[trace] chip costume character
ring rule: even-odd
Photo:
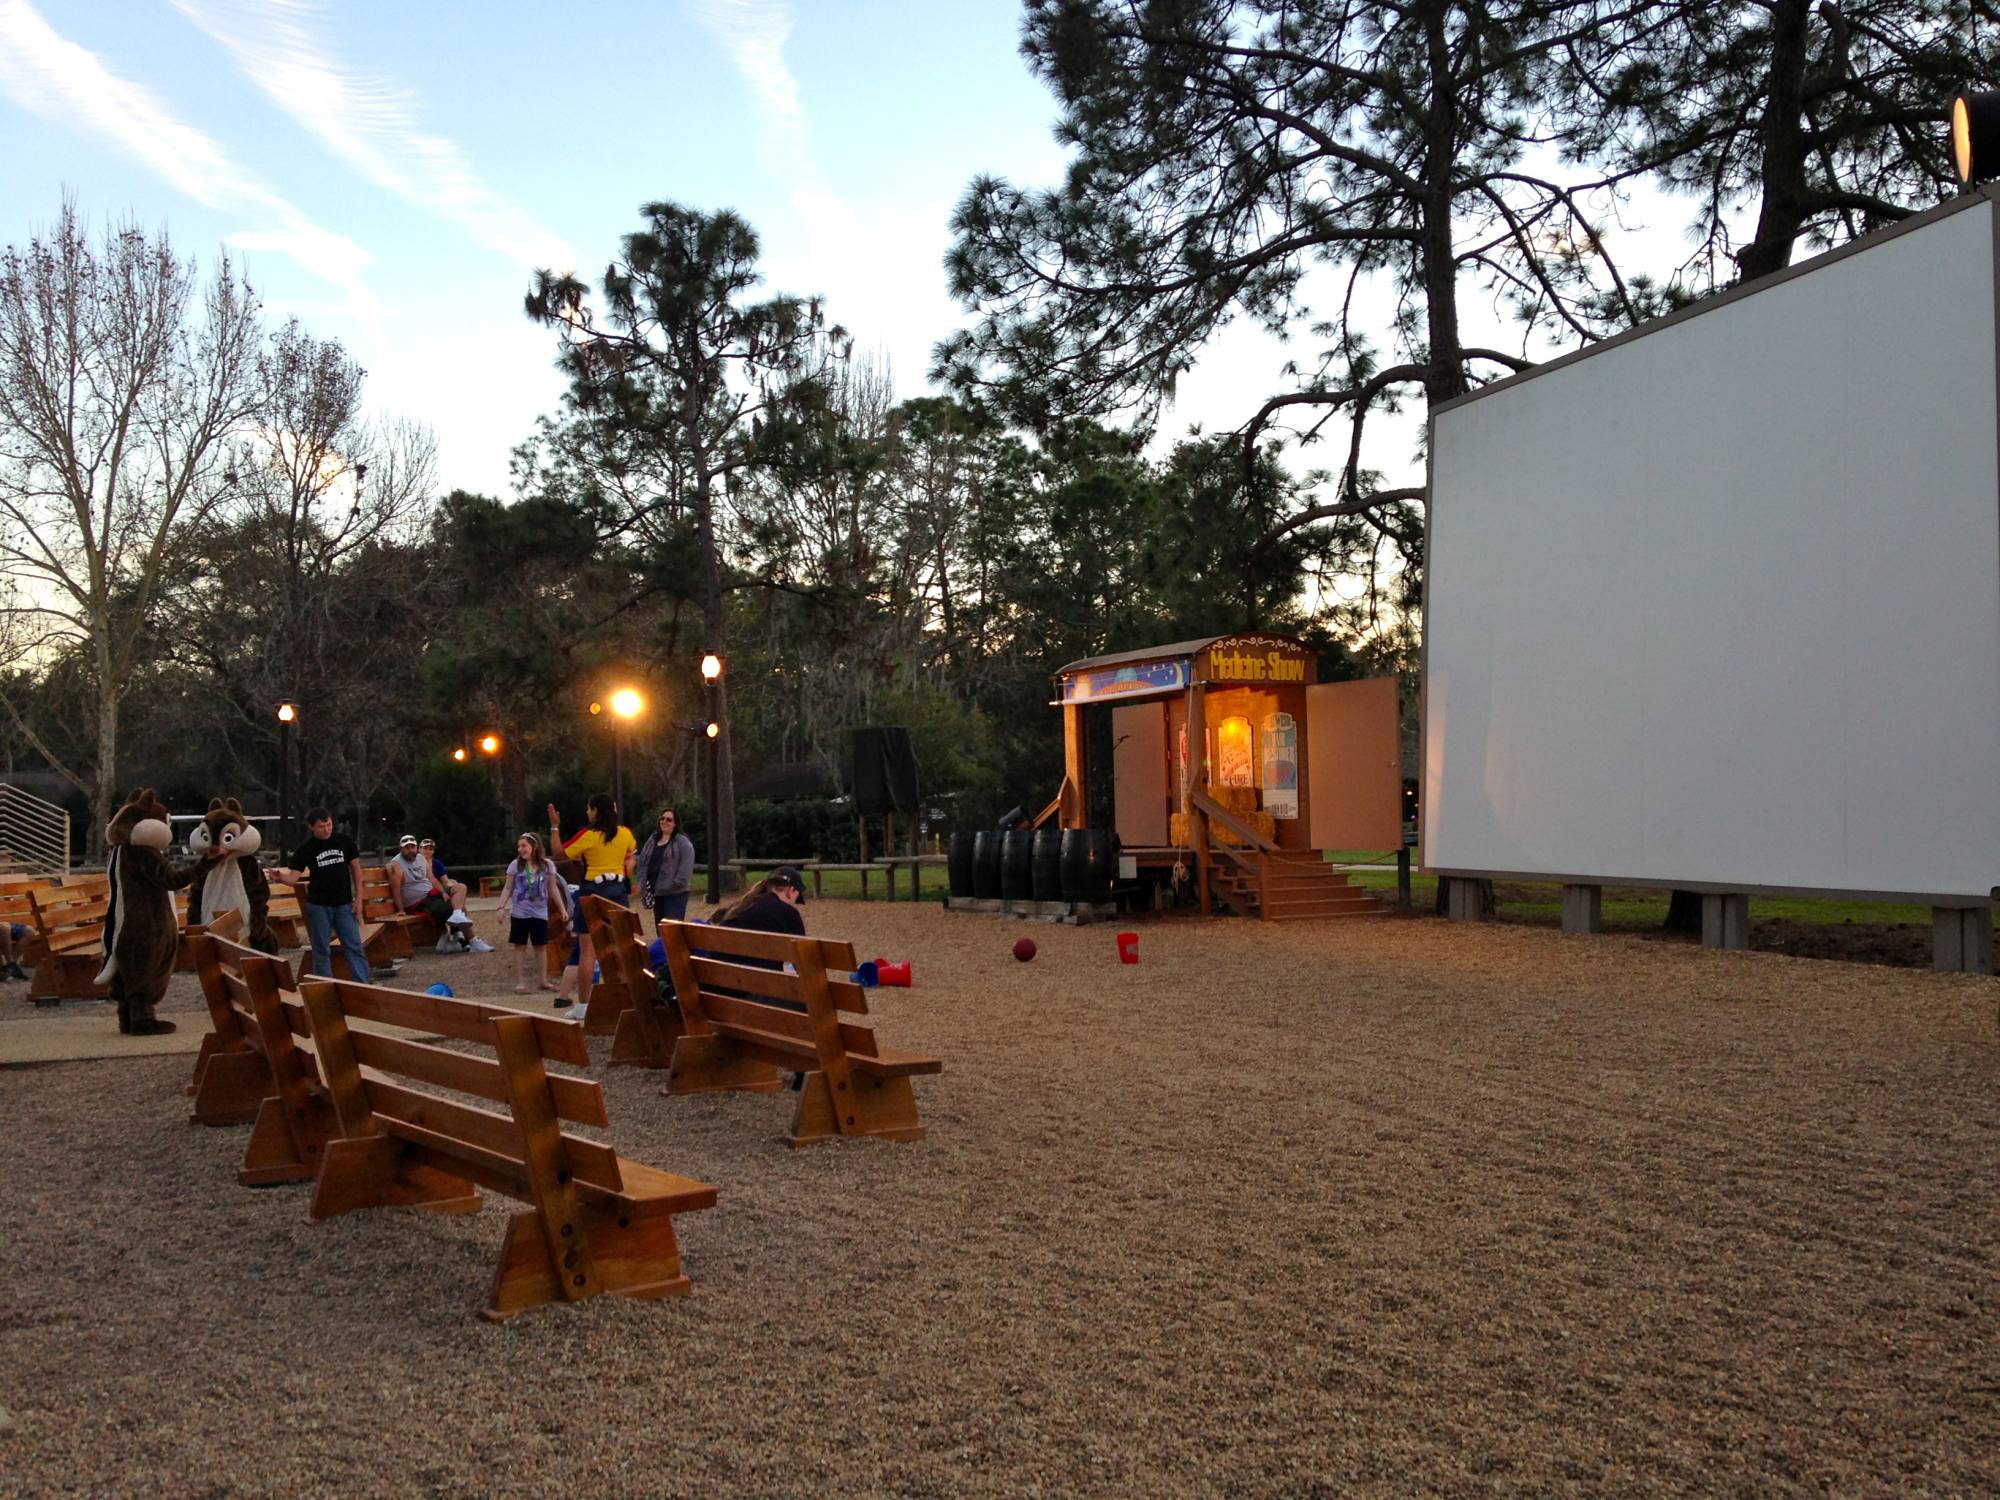
[[[236,799],[213,799],[203,820],[190,832],[186,847],[196,860],[196,873],[189,896],[189,924],[207,924],[228,910],[237,911],[243,941],[262,951],[276,956],[280,949],[269,926],[269,883],[256,856],[261,847],[261,834],[248,820]]]
[[[117,1006],[121,1033],[147,1035],[174,1031],[174,1023],[157,1019],[155,1011],[173,975],[178,929],[171,893],[191,883],[198,867],[174,868],[162,853],[172,842],[168,811],[149,788],[134,792],[108,825],[109,887],[103,941],[106,959],[94,982],[107,986]]]

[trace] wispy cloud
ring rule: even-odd
[[[210,208],[266,214],[278,222],[229,236],[233,247],[280,252],[344,291],[356,316],[373,317],[375,303],[360,274],[371,258],[355,241],[322,228],[238,163],[214,139],[177,118],[169,105],[143,86],[115,75],[95,53],[59,35],[27,0],[0,0],[0,88],[24,108],[76,130],[98,136],[143,164],[187,196]]]
[[[272,216],[277,222],[227,237],[235,248],[278,251],[346,293],[351,312],[366,319],[374,317],[374,296],[362,282],[362,270],[371,258],[354,240],[321,227],[267,187],[211,138],[183,121],[150,90],[114,74],[95,53],[59,35],[27,0],[0,0],[0,89],[19,105],[75,130],[99,136],[204,206]]]
[[[465,228],[475,239],[522,265],[567,269],[575,264],[574,252],[562,238],[483,182],[454,141],[426,130],[420,101],[413,92],[391,81],[343,67],[323,32],[323,11],[311,0],[172,0],[178,10],[229,50],[246,76],[278,106],[339,157],[378,185]]]
[[[763,130],[789,147],[802,144],[805,122],[797,81],[782,55],[794,24],[790,0],[690,0],[696,19],[719,43],[751,87],[759,106]]]

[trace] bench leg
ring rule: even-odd
[[[102,956],[78,958],[68,955],[54,954],[43,957],[33,972],[28,989],[28,998],[41,1005],[55,1004],[66,998],[108,998],[110,993],[108,986],[98,986],[92,982],[104,963]]]
[[[337,1135],[337,1126],[329,1101],[316,1095],[309,1102],[306,1119],[288,1122],[283,1098],[274,1095],[263,1100],[239,1175],[240,1185],[254,1187],[316,1179],[325,1145]]]
[[[682,1034],[677,1014],[670,1014],[666,1007],[656,1005],[649,1015],[638,1006],[631,1006],[619,1013],[612,1051],[608,1060],[611,1065],[626,1065],[662,1069],[671,1068],[676,1042]]]
[[[673,1095],[720,1091],[776,1092],[783,1086],[774,1066],[741,1056],[727,1039],[714,1036],[683,1035],[675,1043],[666,1093]]]
[[[217,1032],[212,1031],[204,1034],[189,1082],[184,1090],[191,1098],[199,1092],[204,1072],[211,1058],[223,1051],[234,1050]]]
[[[927,1131],[918,1121],[913,1088],[909,1077],[874,1078],[856,1073],[852,1080],[857,1095],[845,1118],[836,1118],[833,1090],[825,1072],[807,1073],[788,1141],[795,1148],[818,1143],[839,1135],[864,1136],[904,1142],[921,1140]]]
[[[189,1119],[191,1124],[214,1126],[237,1125],[255,1120],[266,1097],[272,1094],[275,1087],[269,1067],[262,1055],[253,1051],[217,1051],[211,1054],[200,1074]]]
[[[322,1152],[310,1217],[316,1220],[364,1208],[394,1206],[426,1208],[443,1212],[464,1213],[477,1211],[482,1202],[476,1189],[466,1180],[410,1160],[407,1148],[386,1136],[332,1140]]]
[[[683,1270],[670,1215],[663,1213],[629,1216],[585,1204],[579,1206],[598,1292],[640,1298],[661,1298],[687,1295],[691,1285]],[[480,1315],[496,1323],[540,1305],[565,1299],[559,1286],[539,1211],[531,1210],[511,1215],[488,1305]]]
[[[615,1034],[620,1024],[620,1018],[630,1010],[629,998],[619,985],[607,982],[589,987],[584,1025],[588,1035]]]

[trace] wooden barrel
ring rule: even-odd
[[[974,897],[978,899],[1001,899],[1001,877],[1002,833],[995,831],[980,831],[975,834],[972,877]]]
[[[1032,871],[1033,832],[1025,830],[1007,831],[1002,838],[1001,873],[1001,891],[1003,899],[1014,901],[1028,901],[1033,899]]]
[[[1106,828],[1064,830],[1061,848],[1061,883],[1064,901],[1098,903],[1109,901],[1120,847],[1116,833]]]
[[[969,830],[954,832],[951,837],[947,857],[948,886],[950,896],[955,899],[970,899],[974,893],[974,834]]]
[[[1039,902],[1059,902],[1063,899],[1061,872],[1061,851],[1063,831],[1059,827],[1047,826],[1034,832],[1031,859],[1031,877],[1032,899]]]

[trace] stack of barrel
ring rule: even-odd
[[[1120,850],[1117,833],[1107,829],[1062,829],[1049,827],[1033,830],[958,831],[951,836],[947,864],[950,895],[954,903],[973,900],[1018,903],[1095,904],[1109,902]]]

